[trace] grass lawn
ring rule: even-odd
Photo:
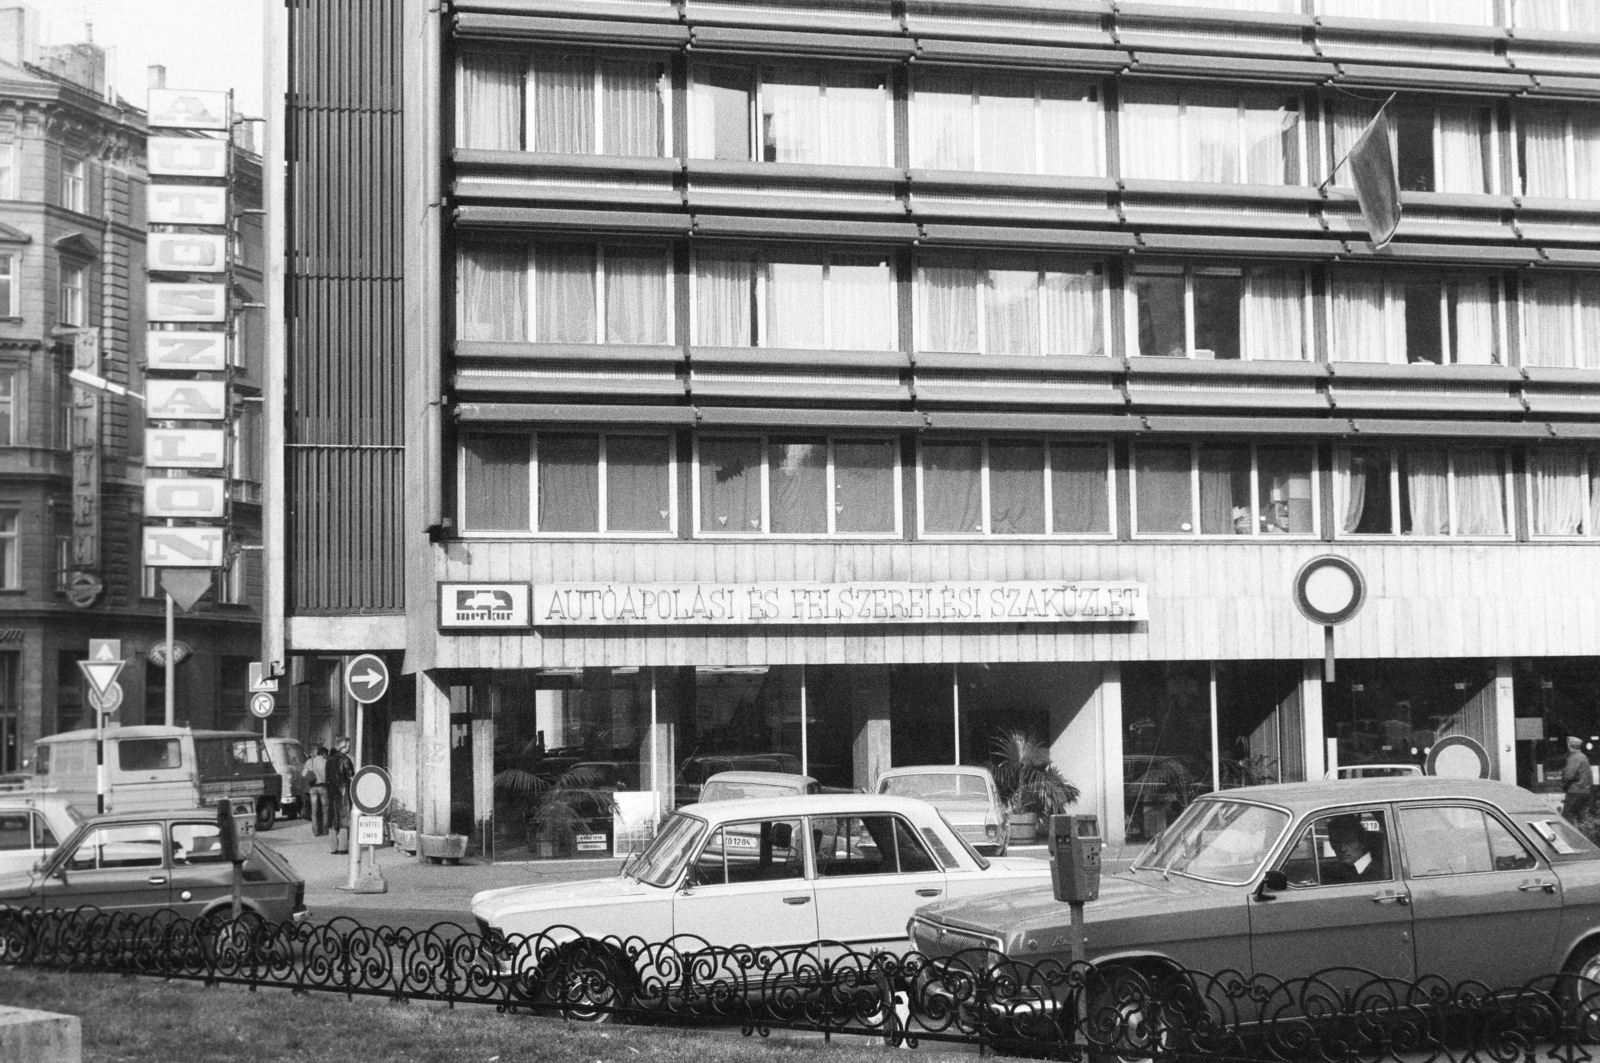
[[[110,975],[0,968],[0,1004],[77,1015],[81,1020],[85,1063],[468,1063],[888,1063],[947,1054],[921,1051],[916,1056],[861,1037],[835,1037],[830,1046],[820,1034],[774,1034],[771,1041],[740,1037],[736,1031],[700,1032],[629,1026],[592,1027],[525,1015],[506,1015],[481,1005],[394,1004],[381,999],[314,993],[297,998],[285,990],[250,990],[232,986],[208,988],[199,983]]]

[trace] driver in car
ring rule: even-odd
[[[1332,817],[1329,821],[1327,835],[1338,862],[1324,874],[1324,884],[1387,880],[1388,876],[1384,866],[1383,838],[1380,832],[1366,829],[1359,815],[1350,814]]]

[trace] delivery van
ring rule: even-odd
[[[251,798],[256,804],[258,830],[271,830],[282,800],[282,779],[271,762],[261,735],[246,731],[214,731],[162,726],[114,727],[103,732],[106,779],[106,812],[182,809],[212,806],[221,798]],[[37,786],[52,790],[80,809],[96,809],[96,731],[80,730],[40,738],[36,744],[35,777]]]

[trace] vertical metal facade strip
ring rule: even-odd
[[[400,51],[402,0],[291,0],[289,18],[288,183],[286,447],[288,614],[396,613],[404,609],[403,460],[400,215],[402,129]]]

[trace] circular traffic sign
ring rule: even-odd
[[[275,698],[271,693],[259,692],[252,695],[249,700],[249,709],[253,716],[261,719],[265,719],[271,716],[275,708]]]
[[[1340,624],[1352,618],[1360,609],[1366,597],[1365,579],[1359,568],[1347,558],[1335,555],[1322,555],[1307,561],[1295,576],[1293,590],[1296,605],[1309,620],[1326,625]]]
[[[1430,749],[1427,756],[1425,770],[1427,774],[1450,778],[1467,778],[1488,779],[1491,773],[1489,757],[1483,745],[1474,739],[1463,735],[1453,735],[1437,741]]]
[[[107,688],[103,695],[91,689],[88,692],[88,700],[91,707],[103,714],[108,715],[116,711],[122,705],[124,694],[123,689],[118,682],[112,682]]]
[[[386,693],[389,683],[388,667],[382,659],[372,654],[361,654],[351,661],[345,672],[345,686],[352,699],[367,705],[377,701]]]
[[[388,806],[391,798],[391,785],[388,773],[382,768],[375,766],[367,766],[358,770],[351,779],[350,792],[352,804],[361,812],[368,815],[382,815]]]

